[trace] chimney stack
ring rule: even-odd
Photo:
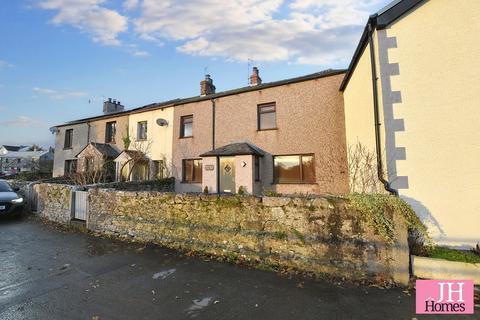
[[[125,106],[121,105],[120,101],[116,101],[114,98],[112,101],[112,98],[108,98],[108,100],[103,103],[103,113],[106,114],[114,113],[124,111],[124,107]]]
[[[253,67],[252,74],[250,77],[250,86],[254,86],[259,85],[263,82],[262,81],[259,75],[259,71],[257,67]]]
[[[214,94],[216,89],[214,85],[213,86],[213,81],[208,73],[205,75],[205,79],[200,82],[201,92],[201,96],[205,96],[207,95]]]

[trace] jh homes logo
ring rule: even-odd
[[[416,280],[416,314],[474,314],[474,288],[473,281],[469,280]]]

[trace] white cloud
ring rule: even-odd
[[[0,121],[0,126],[19,128],[29,127],[42,128],[47,128],[48,126],[47,124],[42,122],[42,121],[25,116],[19,116],[14,119],[10,120]]]
[[[0,60],[0,70],[6,69],[8,68],[12,68],[14,65],[7,62],[8,61]]]
[[[123,4],[123,7],[127,10],[135,10],[138,6],[139,0],[125,0]]]
[[[132,55],[138,57],[148,57],[150,54],[148,52],[140,50],[136,50],[132,52]]]
[[[106,0],[41,0],[38,5],[40,8],[57,11],[51,22],[58,25],[63,24],[69,24],[89,34],[95,42],[99,42],[106,45],[119,45],[120,43],[117,35],[128,30],[128,21],[127,17],[120,15],[117,11],[106,8],[100,5]]]
[[[330,66],[346,65],[351,57],[365,23],[370,15],[389,0],[198,0],[194,1],[176,0],[122,0],[120,10],[124,9],[124,15],[105,5],[111,1],[103,0],[39,0],[39,6],[44,9],[55,10],[56,14],[51,21],[56,24],[69,24],[91,35],[94,41],[110,45],[120,45],[119,35],[128,31],[130,22],[137,39],[152,41],[160,46],[167,42],[175,44],[179,52],[191,55],[214,57],[222,57],[228,60],[283,61]],[[147,57],[149,53],[127,44],[123,44],[129,54],[138,57]]]
[[[82,91],[60,91],[52,89],[46,88],[35,87],[31,89],[35,94],[43,95],[55,100],[62,100],[68,98],[74,98],[83,97],[87,96],[87,93]]]
[[[175,41],[179,43],[177,49],[185,54],[216,57],[243,61],[250,59],[257,61],[271,61],[286,60],[301,63],[330,65],[334,63],[345,64],[352,55],[363,26],[370,14],[387,0],[296,0],[287,5],[281,0],[202,0],[191,2],[176,0],[143,0],[141,7],[141,14],[134,22],[135,30],[143,39],[161,41]],[[283,18],[275,18],[281,14]]]

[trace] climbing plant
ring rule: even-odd
[[[427,230],[425,226],[420,220],[410,205],[400,198],[385,194],[365,194],[355,193],[348,196],[350,206],[362,215],[366,220],[377,232],[380,235],[392,245],[395,241],[395,224],[393,220],[393,215],[387,213],[390,212],[395,212],[404,218],[408,230],[412,232],[416,232],[421,235],[426,242],[430,242]]]

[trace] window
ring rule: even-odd
[[[276,104],[274,103],[268,103],[270,104],[266,104],[258,105],[258,130],[261,130],[276,129]]]
[[[67,129],[65,132],[65,136],[64,149],[70,149],[72,148],[73,136],[73,129]]]
[[[192,137],[193,135],[193,115],[188,115],[190,116],[185,116],[181,117],[181,129],[180,136],[181,138],[188,137]]]
[[[94,158],[92,157],[85,157],[85,170],[86,172],[90,172],[94,171]]]
[[[202,181],[202,160],[200,159],[185,159],[182,166],[183,168],[183,182],[190,183],[201,183]]]
[[[106,129],[105,143],[115,143],[116,127],[116,122],[107,122],[106,125]]]
[[[153,162],[154,166],[154,170],[155,178],[157,179],[161,179],[165,178],[165,170],[164,161],[162,160],[156,160],[154,161]]]
[[[275,183],[313,183],[316,181],[315,174],[315,164],[313,155],[291,155],[287,156],[274,156],[274,165]]]
[[[146,140],[147,138],[147,121],[141,121],[143,122],[138,122],[137,127],[137,140]]]
[[[255,181],[260,181],[260,160],[258,156],[255,156],[254,160],[255,162],[254,161],[255,171]]]
[[[77,170],[77,160],[66,160],[65,163],[64,173],[65,175],[75,173]]]

